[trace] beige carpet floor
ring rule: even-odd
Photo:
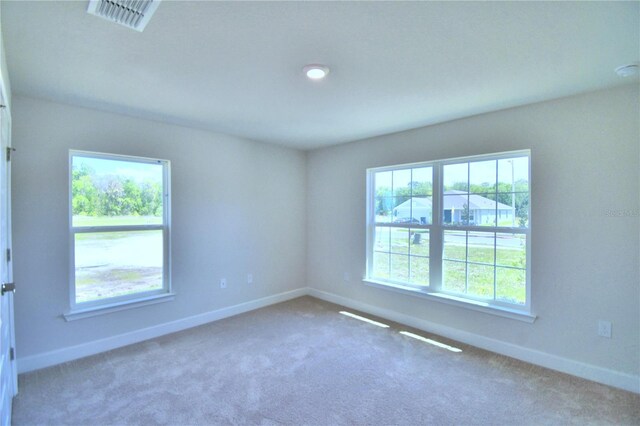
[[[595,424],[640,425],[640,396],[531,365],[382,320],[390,328],[382,328],[339,313],[350,310],[308,297],[304,297],[188,330],[20,376],[20,393],[14,401],[13,420],[15,425],[60,424],[95,425],[131,425],[135,424],[206,425],[212,424],[287,425],[498,425]],[[407,331],[462,350],[457,352],[399,333]]]

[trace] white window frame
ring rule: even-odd
[[[171,219],[170,161],[160,159],[85,151],[77,150],[69,150],[68,190],[70,265],[70,283],[69,294],[70,310],[62,315],[68,321],[107,313],[129,308],[173,300],[174,296],[171,290],[171,262],[170,257],[171,231]],[[163,168],[163,224],[137,225],[99,226],[73,226],[72,181],[72,168],[74,156],[148,164],[160,164]],[[82,233],[110,232],[146,231],[159,230],[163,232],[163,287],[158,289],[78,303],[76,301],[75,270],[75,235]]]
[[[421,297],[457,306],[527,322],[535,321],[536,316],[532,314],[531,291],[531,230],[532,226],[531,205],[531,153],[529,149],[499,153],[462,157],[372,168],[367,168],[366,262],[365,283],[376,287]],[[442,208],[443,198],[442,172],[445,165],[469,162],[506,159],[526,156],[528,160],[528,179],[529,185],[528,226],[524,228],[497,226],[497,215],[496,226],[466,225],[445,225]],[[442,289],[442,271],[445,230],[452,231],[467,231],[521,234],[526,236],[526,299],[524,305],[513,304],[494,299],[490,300],[478,298],[468,295],[453,294]],[[433,167],[432,186],[432,220],[430,224],[375,222],[375,173],[417,168],[421,167]],[[429,230],[430,241],[429,254],[429,286],[419,286],[406,282],[375,277],[372,272],[373,266],[374,238],[376,226],[418,229]]]

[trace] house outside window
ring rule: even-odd
[[[165,160],[78,151],[70,151],[69,159],[70,163],[70,228],[71,268],[70,297],[71,313],[154,299],[170,293],[170,218],[169,161]]]
[[[430,297],[460,305],[531,316],[530,284],[530,151],[519,151],[505,153],[368,169],[367,238],[367,265],[365,281],[388,288]]]

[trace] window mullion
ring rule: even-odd
[[[412,230],[410,226],[407,230],[407,266],[407,278],[408,282],[412,283],[411,258],[411,232]],[[413,195],[413,169],[410,169],[409,194],[409,198],[410,224],[413,219],[413,208],[414,204]]]
[[[436,162],[433,167],[432,202],[432,220],[433,226],[430,235],[430,274],[429,281],[430,287],[434,290],[438,290],[442,288],[442,265],[443,243],[442,208],[442,165]]]
[[[468,261],[469,255],[469,231],[465,231],[465,294],[469,293],[468,292],[469,284],[469,265]]]
[[[493,261],[493,301],[497,300],[497,234],[495,231],[493,234],[494,238],[493,239],[494,243],[493,244],[494,248]],[[497,222],[497,218],[496,216],[496,220]]]
[[[370,276],[373,272],[373,261],[376,233],[376,228],[382,224],[377,223],[376,220],[375,208],[376,200],[375,185],[376,187],[375,177],[374,173],[370,173],[367,180],[367,189],[370,196],[368,207],[368,213],[367,220],[368,232],[367,236],[368,238],[367,245],[368,260],[372,260],[367,265],[367,276]]]
[[[469,232],[468,228],[465,232],[465,294],[469,293]],[[471,163],[467,162],[467,192],[466,196],[467,202],[466,209],[467,213],[466,226],[471,226],[470,219],[471,206],[470,205],[470,200],[471,172],[470,174],[471,167]],[[461,215],[462,222],[464,225],[464,220]],[[462,212],[464,214],[464,207]]]
[[[499,199],[498,195],[499,193],[499,172],[498,165],[499,163],[497,159],[495,162],[496,165],[495,170],[495,189],[494,193],[495,199],[495,212],[493,240],[493,294],[493,300],[496,301],[497,299],[497,237],[498,233],[494,231],[499,225],[498,205]]]

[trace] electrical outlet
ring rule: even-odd
[[[253,282],[253,276],[250,272],[247,276],[247,282],[248,284],[252,284]]]
[[[350,276],[349,272],[344,272],[343,276],[343,280],[347,282],[350,281]]]
[[[610,338],[611,338],[612,334],[612,323],[609,321],[599,320],[598,323],[598,335],[603,337]]]
[[[220,281],[220,288],[223,289],[227,288],[227,283],[226,278],[222,278]]]

